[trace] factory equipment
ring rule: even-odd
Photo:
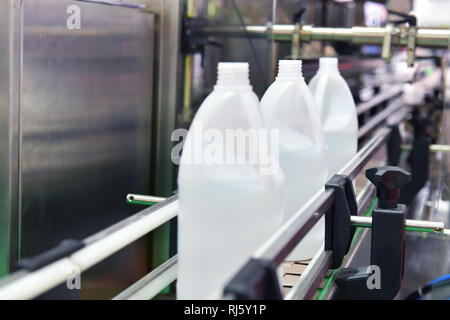
[[[1,275],[7,274],[18,261],[19,270],[0,280],[0,299],[34,299],[55,288],[75,283],[80,274],[94,280],[101,274],[93,266],[115,270],[107,280],[117,284],[116,276],[132,261],[145,257],[150,247],[142,237],[155,230],[154,242],[165,248],[152,258],[161,264],[151,272],[133,269],[133,276],[115,287],[115,299],[151,299],[177,279],[177,255],[168,258],[168,222],[177,217],[178,205],[177,195],[172,196],[175,171],[171,162],[170,135],[176,126],[178,109],[183,110],[181,123],[187,125],[193,112],[191,95],[195,86],[195,65],[210,63],[204,47],[220,47],[219,39],[267,39],[273,43],[288,43],[291,49],[289,55],[294,58],[306,55],[303,45],[314,41],[381,46],[381,57],[389,61],[396,47],[405,47],[407,64],[418,66],[427,58],[419,54],[419,48],[432,48],[432,59],[440,69],[430,74],[417,72],[414,78],[382,85],[386,78],[371,77],[373,92],[365,92],[357,103],[359,151],[336,176],[260,247],[245,266],[213,298],[273,298],[296,299],[394,298],[404,275],[411,271],[406,265],[412,251],[404,237],[409,232],[426,232],[448,243],[448,209],[441,193],[432,193],[448,184],[448,169],[445,163],[448,150],[448,131],[432,132],[430,127],[445,127],[446,93],[447,49],[450,37],[450,30],[418,27],[413,16],[404,15],[403,26],[393,22],[383,27],[318,27],[303,23],[279,24],[273,19],[269,24],[232,25],[210,24],[206,19],[195,18],[188,0],[187,12],[182,12],[184,1],[103,1],[9,0],[0,4],[0,46],[9,48],[0,52],[0,77],[8,80],[0,89],[3,136],[6,148],[2,149],[2,196],[5,208],[0,214]],[[283,262],[289,253],[324,215],[328,226],[325,244],[310,261],[291,264]],[[368,278],[367,253],[371,253],[370,262],[392,271],[380,281],[393,285],[377,295],[360,286]],[[278,266],[287,269],[302,266],[301,273],[286,272],[281,292],[275,270]],[[437,200],[436,216],[422,211],[431,195]],[[398,185],[382,185],[376,177],[397,176]],[[66,11],[70,5],[79,6],[83,15],[81,30],[75,18],[77,11]],[[390,260],[379,256],[387,244],[396,247]],[[421,93],[425,95],[427,115],[423,114],[424,103],[412,101]],[[67,183],[59,173],[70,170],[73,183]],[[410,172],[412,181],[398,194],[392,191],[404,185]],[[136,213],[133,204],[152,206]],[[396,202],[407,204],[412,217],[405,218],[405,208]],[[408,174],[397,167],[402,162],[408,164]],[[196,60],[195,53],[203,53],[205,61]],[[97,165],[98,170],[85,170],[87,165]],[[366,172],[373,185],[360,177]],[[125,253],[126,259],[118,259],[116,253]],[[93,174],[103,170],[104,179]],[[61,244],[52,248],[55,242],[66,238]],[[78,194],[76,204],[72,199],[72,193]],[[382,201],[390,195],[392,203]],[[46,241],[37,241],[44,233]]]

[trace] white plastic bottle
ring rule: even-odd
[[[277,78],[265,93],[260,103],[264,121],[270,129],[278,129],[280,133],[279,148],[280,163],[286,178],[285,221],[289,220],[317,191],[324,187],[327,176],[327,152],[318,111],[311,93],[306,84],[302,75],[302,62],[298,60],[280,60]],[[324,221],[320,220],[316,225],[290,254],[286,260],[296,261],[312,258],[324,240]]]
[[[352,157],[357,153],[358,131],[358,123],[355,105],[350,89],[344,79],[340,74],[338,68],[338,58],[327,57],[319,59],[319,69],[317,73],[310,81],[309,87],[314,97],[321,116],[322,124],[326,143],[329,149],[328,158],[328,176],[330,177],[339,172]]]
[[[192,123],[183,148],[178,177],[179,204],[178,229],[178,266],[177,299],[207,299],[223,288],[226,283],[250,257],[281,225],[283,218],[284,176],[273,153],[262,152],[255,143],[253,133],[257,133],[257,141],[263,145],[269,145],[269,138],[259,109],[258,100],[249,83],[247,63],[219,63],[217,84],[212,92],[201,105]],[[239,147],[238,141],[254,141],[243,148]],[[264,160],[261,156],[255,157],[257,151],[265,153]],[[247,140],[242,134],[253,137]]]

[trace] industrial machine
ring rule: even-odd
[[[401,1],[297,1],[195,0],[8,0],[0,2],[0,125],[3,141],[1,150],[0,271],[0,299],[111,299],[173,299],[177,274],[176,221],[178,202],[176,192],[177,166],[172,162],[173,130],[188,127],[197,108],[213,86],[217,61],[250,61],[250,78],[259,97],[275,77],[276,64],[279,58],[302,59],[306,81],[310,79],[321,55],[339,56],[341,72],[351,88],[359,119],[359,152],[288,222],[267,240],[242,269],[212,299],[397,299],[447,296],[446,278],[437,278],[450,272],[449,145],[448,89],[449,29],[422,27]],[[323,215],[327,219],[324,245],[310,261],[284,262],[289,253]],[[390,271],[381,277],[381,290],[372,290],[365,285],[373,272],[373,264]],[[434,267],[424,268],[419,261],[434,261]],[[280,285],[276,270],[280,265],[284,274]]]

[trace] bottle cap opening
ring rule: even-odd
[[[334,71],[338,71],[338,58],[334,57],[323,57],[319,59],[319,70],[325,70]]]
[[[300,60],[279,60],[278,67],[278,72],[277,79],[290,79],[299,80],[303,78],[302,71],[302,61]]]
[[[237,87],[242,86],[246,87],[250,86],[249,77],[249,64],[245,62],[220,62],[218,65],[217,81],[216,85],[220,87],[225,86],[230,87],[228,86]]]

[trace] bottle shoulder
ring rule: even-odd
[[[337,74],[327,74],[316,76],[316,78],[312,79],[309,85],[312,92],[316,101],[326,101],[330,103],[336,100],[338,100],[343,103],[344,106],[349,106],[353,108],[355,107],[353,96],[351,92],[350,88],[345,80],[340,74],[336,73]]]
[[[302,108],[302,105],[310,105],[314,104],[313,97],[308,87],[304,81],[275,81],[266,91],[261,100],[260,104],[262,109],[280,108],[287,105],[291,104],[298,107],[298,108]],[[283,103],[277,103],[277,101],[283,101]]]
[[[250,90],[243,90],[239,91],[233,90],[213,90],[206,98],[200,106],[194,117],[192,124],[200,122],[204,125],[210,127],[215,127],[219,129],[224,128],[234,128],[240,125],[246,127],[252,124],[258,126],[258,121],[263,121],[257,118],[261,116],[258,108],[259,102],[258,98],[254,92]]]

